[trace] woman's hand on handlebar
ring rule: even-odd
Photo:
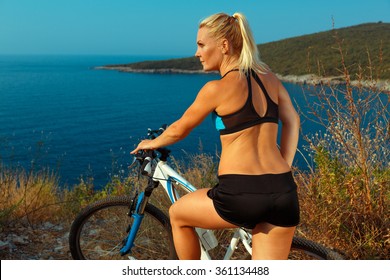
[[[152,147],[151,142],[154,140],[144,139],[146,140],[142,140],[134,150],[129,153],[132,154],[136,154],[138,151],[143,150],[154,150],[153,145]]]
[[[148,129],[148,135],[147,135],[149,139],[142,140],[134,150],[129,153],[132,154],[136,154],[138,151],[143,150],[147,151],[148,150],[153,150],[157,149],[156,147],[151,144],[151,142],[164,132],[167,128],[168,126],[165,124],[163,124],[159,129],[155,130]]]

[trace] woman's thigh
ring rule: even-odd
[[[252,234],[252,259],[287,259],[290,251],[292,241],[296,227],[283,227],[277,226],[267,223],[260,223],[253,229]]]
[[[230,223],[221,218],[214,208],[213,202],[207,195],[208,188],[206,189],[200,189],[192,193],[187,194],[181,198],[171,206],[169,213],[170,213],[171,223],[178,226],[187,226],[204,228],[209,229],[236,228],[237,226]]]

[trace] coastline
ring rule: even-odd
[[[291,83],[298,84],[318,86],[325,85],[329,86],[338,85],[344,85],[346,84],[344,76],[321,77],[313,74],[299,75],[301,76],[294,75],[282,76],[277,74],[278,78],[282,81]],[[361,87],[365,88],[380,91],[389,94],[390,92],[390,80],[351,80],[350,85],[354,87]]]
[[[124,66],[98,66],[93,68],[96,70],[113,70],[121,72],[138,73],[162,74],[215,74],[218,72],[206,72],[202,70],[189,70],[172,68],[150,69],[134,69],[130,67]]]
[[[297,84],[317,86],[326,85],[330,86],[333,85],[341,85],[346,84],[344,76],[340,76],[322,77],[312,74],[300,75],[291,75],[283,76],[279,74],[276,74],[279,79],[284,82],[292,83]],[[202,70],[189,70],[172,68],[150,69],[134,69],[130,67],[126,66],[113,66],[97,66],[92,69],[99,70],[112,70],[121,72],[134,73],[162,74],[218,74],[214,71],[210,72],[206,72]],[[365,80],[351,80],[351,86],[360,87],[381,91],[388,94],[390,93],[390,80],[371,80],[373,81]]]

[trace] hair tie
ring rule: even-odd
[[[231,23],[233,23],[238,19],[234,16],[236,15],[233,15],[229,17],[230,24]]]

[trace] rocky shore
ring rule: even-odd
[[[321,85],[340,85],[345,84],[344,76],[320,77],[314,74],[300,75],[290,75],[284,76],[277,74],[278,78],[283,81],[296,84],[308,85],[312,85],[316,86]],[[205,72],[202,70],[189,70],[168,68],[156,69],[134,69],[130,67],[122,66],[100,66],[93,68],[96,70],[113,70],[121,72],[138,73],[161,74],[217,74],[217,72]],[[390,80],[379,80],[377,81],[351,81],[351,85],[357,87],[361,86],[365,88],[375,89],[381,91],[385,93],[390,93]]]
[[[205,72],[202,70],[193,70],[177,69],[171,68],[151,69],[134,69],[130,67],[122,66],[99,66],[94,68],[96,70],[113,70],[121,72],[138,73],[160,74],[211,74],[211,73],[215,74],[218,72]]]
[[[61,224],[53,224],[49,222],[46,222],[40,225],[32,226],[18,224],[8,228],[6,232],[0,232],[0,260],[66,260],[71,259],[68,243],[69,231],[69,225]]]
[[[322,77],[316,75],[310,74],[306,74],[308,75],[303,75],[299,76],[291,75],[285,76],[277,75],[279,79],[283,81],[298,84],[316,85],[314,86],[322,85],[340,85],[345,84],[344,76]],[[390,80],[366,81],[361,81],[353,80],[350,85],[357,87],[362,87],[371,89],[375,89],[386,93],[390,93]]]

